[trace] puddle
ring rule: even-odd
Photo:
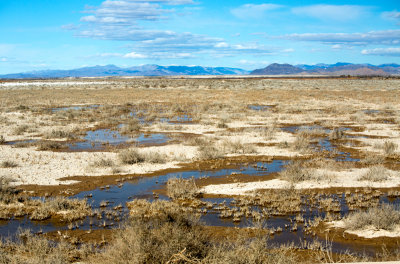
[[[75,151],[96,150],[103,150],[107,145],[112,146],[126,145],[133,142],[135,140],[130,137],[121,135],[118,131],[107,129],[98,129],[100,130],[90,131],[86,132],[86,136],[83,137],[83,141],[76,142],[67,144],[69,151]]]
[[[375,109],[367,109],[363,110],[364,113],[369,115],[376,114],[380,113],[380,111]]]
[[[250,109],[256,111],[265,111],[273,107],[274,106],[268,105],[248,105],[248,109]]]
[[[80,110],[96,108],[100,107],[100,105],[84,105],[82,106],[73,106],[65,107],[51,108],[52,112],[66,111],[73,110]]]
[[[182,116],[178,116],[170,118],[160,118],[160,122],[164,123],[173,124],[191,124],[193,122],[193,118],[188,115],[180,115]]]
[[[119,131],[107,129],[98,129],[100,130],[90,131],[86,132],[86,136],[83,137],[82,141],[79,141],[67,144],[69,151],[95,151],[104,150],[108,146],[121,147],[133,145],[138,146],[161,145],[166,143],[169,141],[169,137],[165,134],[160,133],[148,134],[143,134],[143,133],[136,137],[121,135]]]
[[[39,140],[35,139],[26,139],[28,140],[23,140],[9,141],[5,142],[5,145],[10,145],[12,146],[21,144],[22,145],[26,145],[33,144]]]

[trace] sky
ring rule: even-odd
[[[316,1],[306,0],[300,1],[214,0],[59,0],[0,0],[0,74],[52,69],[67,69],[112,64],[122,67],[127,67],[147,64],[170,65],[189,65],[234,67],[249,70],[264,67],[272,63],[308,64],[345,62],[378,64],[391,63],[400,63],[400,4],[398,0],[390,1],[355,0],[351,1]]]

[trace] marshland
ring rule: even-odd
[[[0,236],[0,263],[11,263],[229,263],[307,263],[400,260],[400,208],[400,78],[366,78],[239,78],[118,78],[0,81]]]

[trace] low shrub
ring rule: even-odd
[[[360,211],[349,214],[344,220],[346,229],[355,230],[360,230],[367,227],[372,226],[377,229],[393,230],[396,226],[400,225],[400,213],[396,207],[392,205],[383,204],[377,207],[373,207],[364,212]]]
[[[377,166],[370,167],[368,171],[360,177],[357,179],[361,181],[366,181],[379,182],[384,181],[388,179],[390,175],[387,169],[382,165],[375,165]]]
[[[177,178],[169,178],[167,182],[167,193],[170,198],[175,199],[191,199],[195,198],[198,194],[198,188],[195,182],[194,178],[187,179]]]
[[[286,165],[284,170],[283,170],[278,174],[280,179],[282,179],[288,181],[292,183],[296,183],[313,179],[313,175],[311,173],[309,169],[303,167],[303,162],[299,161],[293,161]]]

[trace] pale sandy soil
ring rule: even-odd
[[[387,170],[390,176],[386,181],[378,182],[363,181],[358,179],[369,170],[365,168],[362,169],[355,169],[344,171],[331,171],[324,169],[317,169],[312,171],[312,173],[316,179],[292,184],[286,180],[276,179],[264,181],[241,183],[210,185],[203,187],[200,191],[207,194],[230,195],[250,195],[254,193],[254,191],[264,189],[284,189],[288,188],[301,189],[328,188],[335,187],[364,187],[387,188],[400,186],[400,176],[399,172]]]
[[[131,165],[125,165],[119,164],[117,153],[109,152],[104,152],[100,153],[90,152],[69,153],[63,152],[37,151],[33,148],[13,148],[10,146],[1,145],[0,148],[1,155],[0,161],[14,161],[18,166],[14,168],[0,168],[0,176],[8,176],[15,180],[15,185],[24,184],[53,185],[74,183],[71,181],[59,181],[60,178],[72,176],[99,176],[112,174],[112,168],[99,168],[91,166],[92,163],[101,159],[109,159],[113,160],[120,171],[120,174],[145,174],[169,168],[178,168],[177,164],[181,161],[191,161],[195,156],[197,151],[195,147],[179,145],[171,145],[159,147],[151,147],[139,150],[144,153],[157,152],[161,154],[165,154],[169,161],[164,164],[158,164],[146,163]]]
[[[400,226],[395,227],[392,231],[390,231],[382,229],[377,229],[372,226],[370,226],[360,230],[345,230],[345,233],[356,235],[360,237],[368,238],[385,237],[400,237]],[[329,228],[345,228],[345,222],[342,220],[338,221],[334,221],[327,223]]]

